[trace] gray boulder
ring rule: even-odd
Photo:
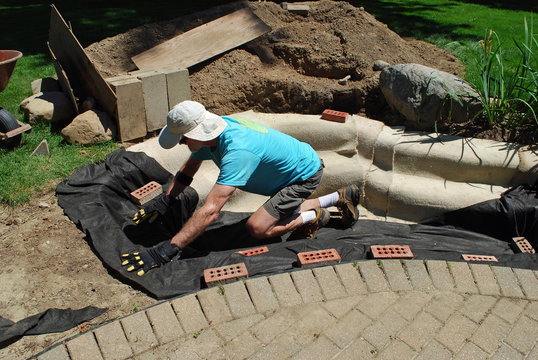
[[[72,104],[68,97],[63,92],[57,91],[52,92],[38,93],[23,100],[20,105],[20,109],[24,113],[26,121],[33,125],[39,123],[59,123],[71,120],[75,114],[75,112]]]
[[[61,131],[62,136],[71,144],[91,145],[99,142],[113,139],[116,133],[115,125],[111,118],[104,112],[93,110],[89,110],[74,118],[72,122]]]
[[[380,75],[380,87],[388,104],[406,118],[405,125],[414,129],[428,131],[433,131],[436,122],[439,127],[450,123],[462,123],[471,119],[483,109],[477,93],[468,83],[451,74],[417,64],[399,64],[384,68]]]

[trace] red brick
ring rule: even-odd
[[[235,281],[241,278],[248,277],[248,272],[245,263],[237,263],[239,264],[228,265],[220,267],[207,269],[204,270],[204,279],[208,287],[217,285],[221,283],[225,283]]]
[[[498,261],[496,257],[494,256],[480,255],[462,254],[463,259],[467,261],[485,261],[496,262]]]
[[[263,247],[254,248],[235,252],[235,253],[240,254],[246,256],[250,256],[257,255],[263,253],[269,252],[269,250],[267,246],[263,246]]]
[[[132,201],[140,205],[144,205],[145,204],[156,197],[162,193],[162,187],[158,182],[152,181],[134,191],[130,193]]]
[[[321,118],[326,120],[343,123],[346,121],[347,116],[349,116],[349,113],[345,112],[337,111],[329,109],[327,109],[323,111]]]
[[[297,254],[298,260],[301,267],[311,266],[316,265],[326,265],[334,263],[338,263],[341,261],[341,257],[335,249],[326,249],[324,250],[313,251],[307,252],[302,252]]]
[[[512,238],[512,247],[516,252],[529,253],[535,254],[536,252],[535,250],[529,242],[525,237],[516,237]]]
[[[410,259],[414,257],[413,253],[408,245],[372,245],[371,250],[374,258],[403,258]]]

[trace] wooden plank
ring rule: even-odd
[[[110,87],[101,76],[68,26],[54,5],[51,5],[51,10],[49,34],[49,45],[66,74],[72,87],[76,91],[80,98],[90,96],[96,99],[101,108],[113,116],[116,106],[116,96]]]
[[[140,70],[156,70],[167,67],[187,68],[252,40],[271,30],[269,26],[262,21],[248,8],[243,8],[179,35],[131,58]]]
[[[70,99],[75,110],[75,114],[79,114],[79,110],[77,100],[74,94],[68,78],[60,63],[56,57],[50,46],[49,42],[46,42],[53,61],[60,86],[62,90]]]

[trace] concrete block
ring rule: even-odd
[[[142,83],[142,88],[145,106],[146,122],[147,131],[150,132],[163,128],[166,124],[166,118],[169,110],[167,82],[165,74],[154,70],[137,70],[137,71],[128,73],[138,78]]]
[[[303,270],[290,273],[292,277],[294,283],[302,298],[304,303],[308,303],[322,301],[324,299],[318,284],[313,274],[310,270]]]
[[[346,290],[339,280],[337,275],[333,267],[329,266],[325,267],[313,268],[314,277],[315,276],[326,299],[329,300],[340,298],[347,296]]]
[[[154,181],[151,181],[138,189],[130,193],[131,200],[139,205],[143,205],[149,202],[149,201],[162,194],[162,186],[158,183]]]
[[[411,284],[408,278],[400,261],[398,260],[382,260],[382,266],[385,273],[390,286],[393,291],[408,291],[412,290]]]
[[[428,291],[434,290],[433,284],[426,269],[424,262],[421,260],[404,260],[403,262],[409,276],[410,281],[412,285],[415,290]]]
[[[206,290],[203,290],[197,293],[197,296],[202,308],[204,313],[208,320],[210,324],[216,324],[229,321],[233,319],[233,317],[228,306],[223,292],[216,288],[211,288]]]
[[[72,360],[103,360],[93,332],[88,332],[67,342],[66,345],[70,356]]]
[[[97,328],[94,333],[100,348],[105,359],[123,359],[133,355],[131,348],[120,324],[118,320]]]
[[[56,346],[42,354],[37,357],[37,360],[70,360],[70,358],[66,348],[65,345],[61,344],[61,345]]]
[[[190,100],[191,96],[189,74],[187,69],[168,68],[158,70],[165,75],[166,79],[167,90],[168,96],[168,104],[169,110],[173,108],[176,104],[182,101],[186,100]]]
[[[144,311],[141,311],[126,317],[120,320],[123,326],[127,338],[135,354],[139,354],[159,344],[157,340],[150,324]]]
[[[117,121],[119,137],[121,141],[127,141],[143,137],[147,134],[144,99],[143,95],[142,82],[132,75],[124,76],[106,79],[108,83],[117,96],[116,110],[115,117]]]
[[[263,313],[263,312],[277,309],[279,306],[278,302],[272,290],[271,285],[265,277],[258,277],[260,278],[248,279],[245,283],[255,307],[258,312]]]
[[[281,274],[273,275],[268,278],[273,288],[277,298],[280,304],[285,307],[290,306],[298,305],[302,303],[302,298],[296,289],[293,283],[292,279],[288,273],[283,273]]]
[[[208,323],[206,319],[199,303],[195,295],[191,294],[172,300],[171,303],[173,308],[183,328],[187,332],[194,332],[204,328],[208,326]]]
[[[349,263],[347,264],[341,264],[334,266],[335,270],[343,284],[348,294],[355,295],[364,294],[368,292],[366,285],[362,279],[358,271],[358,264],[356,263],[353,264]]]
[[[362,261],[358,263],[359,269],[366,284],[370,292],[382,292],[390,290],[389,285],[385,277],[383,272],[378,265],[376,261]]]
[[[157,338],[162,345],[176,339],[180,336],[184,334],[184,332],[169,302],[165,302],[161,304],[150,308],[146,310],[146,313]]]
[[[231,284],[227,284],[224,288],[224,295],[226,298],[230,308],[232,314],[235,318],[239,318],[255,314],[256,311],[245,286],[244,282],[236,282]]]
[[[464,293],[478,293],[478,289],[476,285],[470,269],[467,263],[459,262],[448,262],[447,266],[451,273],[454,280],[455,286],[456,291]]]

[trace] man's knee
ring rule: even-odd
[[[246,226],[246,228],[250,235],[255,238],[260,239],[264,239],[269,237],[268,230],[266,227],[261,224],[254,221],[252,221],[252,217],[247,221]]]

